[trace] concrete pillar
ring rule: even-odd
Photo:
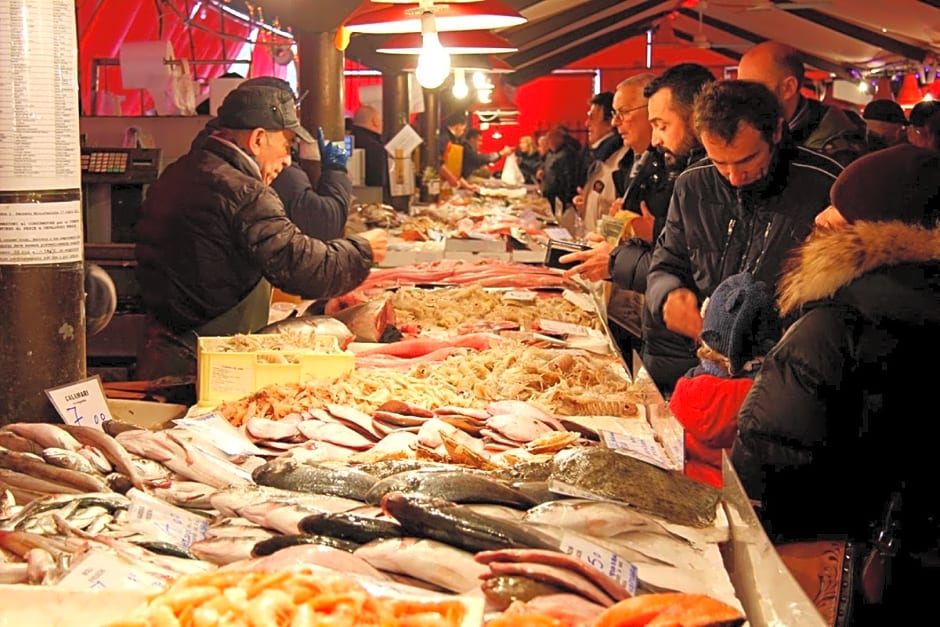
[[[0,0],[0,56],[8,61],[0,75],[0,126],[7,137],[0,144],[0,349],[0,425],[20,421],[43,422],[59,421],[43,390],[85,378],[85,328],[78,102],[79,97],[75,6],[73,0]]]
[[[438,141],[440,118],[440,100],[437,90],[423,89],[423,93],[425,109],[425,121],[422,138],[421,165],[422,169],[427,166],[436,167],[440,164],[440,157]]]
[[[317,127],[322,127],[327,140],[338,141],[344,137],[344,89],[345,85],[344,70],[345,61],[343,52],[337,50],[334,44],[334,32],[313,32],[306,30],[300,30],[295,33],[298,47],[299,66],[298,71],[299,95],[307,94],[301,102],[300,117],[302,125],[315,135]],[[320,170],[319,162],[301,162],[313,182],[319,181]]]

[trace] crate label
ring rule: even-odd
[[[627,589],[631,595],[636,595],[637,579],[637,567],[611,551],[579,536],[564,534],[560,541],[560,550],[575,558],[581,562],[593,567],[615,580]]]
[[[254,383],[254,367],[246,367],[224,364],[214,364],[210,366],[209,378],[210,386],[209,395],[219,393],[251,393]]]
[[[538,296],[536,292],[525,290],[511,290],[506,292],[502,296],[503,300],[515,301],[527,303],[534,303]]]
[[[58,387],[46,389],[46,394],[64,423],[71,425],[90,427],[103,430],[103,423],[112,418],[106,399],[100,376],[96,375],[85,379]]]
[[[144,533],[153,534],[155,538],[188,548],[191,544],[207,537],[209,522],[207,518],[170,504],[136,489],[132,488],[127,494],[131,501],[128,507],[129,527]]]
[[[113,552],[93,547],[78,563],[74,565],[56,585],[63,588],[96,590],[107,589],[148,588],[165,588],[171,582],[147,572],[145,565],[132,561]]]

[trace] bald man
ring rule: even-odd
[[[388,168],[388,156],[382,138],[382,114],[377,108],[369,105],[361,105],[353,115],[351,133],[354,140],[354,148],[362,148],[365,152],[365,186],[382,187],[383,202],[387,204],[391,202]]]
[[[804,66],[800,53],[793,48],[779,42],[767,41],[750,48],[739,61],[738,78],[762,83],[775,93],[781,103],[793,142],[822,153],[846,165],[868,149],[863,135],[842,110],[802,96],[800,91],[804,78]]]

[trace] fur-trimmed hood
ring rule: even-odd
[[[914,263],[940,262],[940,227],[927,228],[898,221],[884,222],[867,222],[861,221],[839,229],[817,229],[786,263],[778,291],[780,314],[786,316],[807,303],[832,297],[842,288],[865,275],[883,267]],[[930,317],[939,315],[930,310],[937,308],[938,294],[919,294],[924,300],[923,306],[930,309],[920,311],[922,316]],[[889,293],[882,293],[878,299],[881,307],[889,308],[894,304]],[[907,295],[913,291],[908,288],[902,288]]]

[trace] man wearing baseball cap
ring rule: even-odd
[[[907,124],[907,119],[901,106],[893,100],[887,99],[875,99],[868,103],[863,112],[863,117],[866,123],[869,151],[880,150],[906,141],[905,128]]]
[[[329,298],[348,292],[364,281],[373,262],[382,261],[387,245],[387,234],[380,230],[326,242],[304,235],[285,213],[283,202],[269,185],[290,162],[293,139],[326,145],[321,128],[316,139],[300,125],[292,93],[275,87],[249,86],[231,91],[218,109],[218,129],[204,142],[167,167],[149,189],[137,224],[137,277],[148,319],[138,354],[136,378],[153,379],[165,376],[193,377],[196,370],[196,337],[249,333],[267,324],[271,286],[307,299]]]

